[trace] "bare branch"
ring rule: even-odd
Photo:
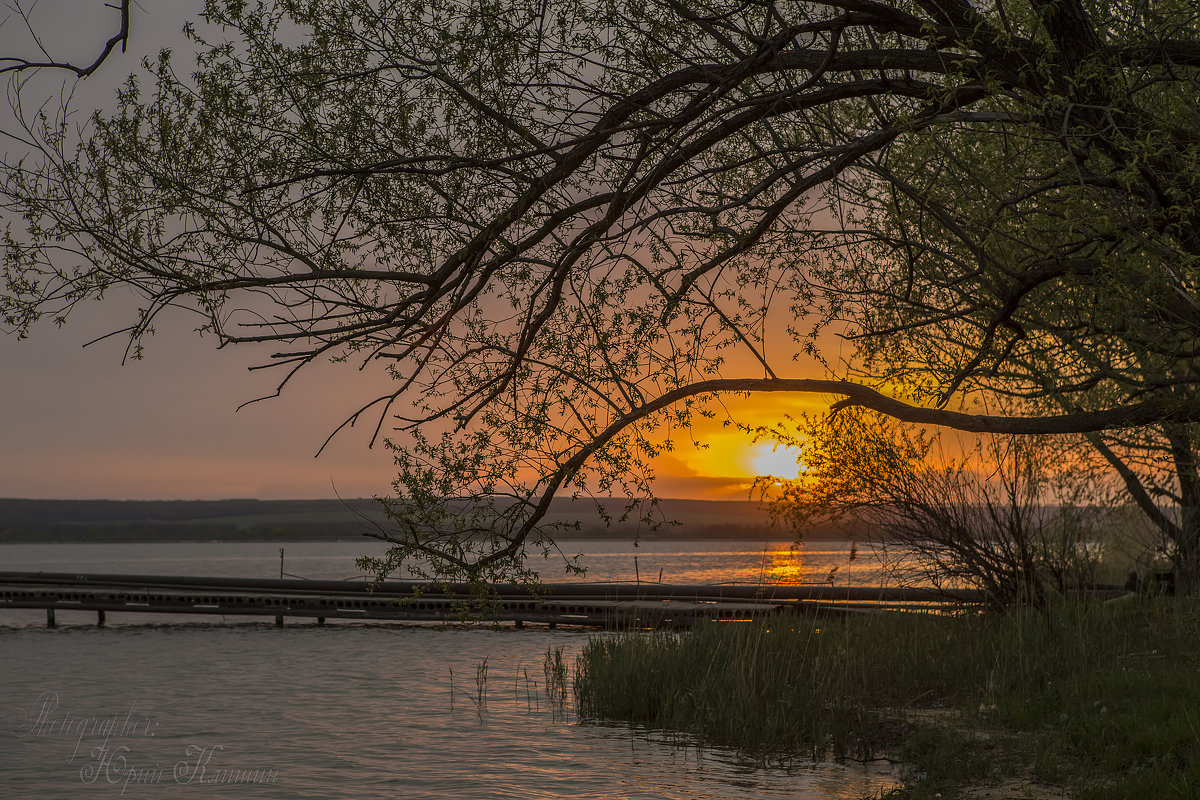
[[[89,65],[81,66],[68,61],[61,61],[49,58],[39,61],[9,56],[0,56],[0,73],[16,73],[33,69],[60,69],[75,73],[80,78],[85,78],[92,74],[102,65],[112,52],[119,45],[123,54],[127,49],[130,30],[130,9],[132,0],[121,0],[120,6],[108,6],[119,11],[120,19],[118,32],[108,39],[98,56]]]

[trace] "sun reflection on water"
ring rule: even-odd
[[[807,574],[802,552],[796,549],[766,551],[763,555],[763,583],[769,585],[797,585],[803,583],[812,582],[813,576]]]

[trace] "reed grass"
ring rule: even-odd
[[[548,647],[544,662],[544,670],[546,694],[552,703],[561,708],[566,705],[569,685],[569,669],[568,662],[564,654],[564,647]]]
[[[577,659],[574,691],[581,716],[675,731],[763,756],[866,757],[889,755],[911,766],[907,787],[896,794],[907,797],[960,796],[973,785],[1019,781],[1079,798],[1190,797],[1200,792],[1200,610],[1194,602],[1151,599],[1103,604],[1066,603],[1044,612],[1015,611],[1002,615],[941,616],[897,613],[844,620],[776,620],[770,624],[713,623],[681,634],[639,633],[592,639]]]

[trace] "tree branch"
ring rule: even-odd
[[[51,59],[35,61],[17,57],[0,57],[0,73],[15,73],[31,69],[61,69],[73,72],[80,78],[85,78],[94,73],[105,61],[118,44],[124,54],[127,48],[130,25],[130,8],[131,0],[121,0],[120,7],[110,6],[120,11],[120,26],[118,32],[108,40],[100,53],[92,63],[86,66],[79,66],[70,62]]]

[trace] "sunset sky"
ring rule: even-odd
[[[0,413],[5,421],[0,437],[0,494],[11,497],[149,498],[310,497],[347,496],[362,496],[387,491],[391,461],[385,450],[367,450],[368,437],[355,430],[335,441],[319,460],[313,457],[326,436],[351,412],[355,400],[366,399],[363,376],[348,368],[333,376],[301,376],[294,389],[282,397],[236,410],[238,405],[273,390],[267,375],[248,373],[249,354],[215,350],[211,342],[196,337],[181,323],[176,330],[162,330],[149,341],[145,360],[122,363],[122,348],[116,338],[83,349],[83,343],[122,322],[118,309],[97,305],[59,331],[45,325],[23,343],[10,336],[0,338],[0,358],[4,363],[5,389],[0,395]]]
[[[371,424],[340,434],[319,458],[313,458],[327,435],[361,405],[390,387],[380,367],[362,373],[353,365],[327,365],[301,373],[282,396],[236,410],[239,404],[273,391],[276,372],[248,372],[264,355],[243,349],[220,351],[191,332],[194,323],[181,314],[161,321],[143,360],[122,363],[123,343],[118,336],[83,349],[83,344],[132,321],[134,305],[126,298],[82,308],[63,329],[42,324],[26,342],[0,335],[4,390],[0,394],[0,496],[47,498],[297,498],[386,494],[392,476],[391,457],[380,445],[368,450]],[[771,443],[752,444],[748,436],[706,419],[690,435],[709,446],[699,450],[681,436],[676,450],[658,460],[658,492],[665,497],[746,498],[750,476],[762,472],[783,473],[793,461],[785,451],[772,452]],[[76,90],[80,97],[107,98],[144,54],[181,41],[178,32],[185,18],[202,4],[180,1],[141,5],[134,13],[131,52],[110,62]],[[55,3],[40,26],[52,56],[91,60],[116,18],[98,3]],[[823,398],[774,396],[730,400],[729,407],[742,422],[769,425],[784,416],[824,407]],[[10,53],[23,34],[12,20],[0,28],[0,46]]]
[[[390,386],[380,367],[362,373],[352,365],[324,365],[299,375],[282,395],[237,410],[237,405],[273,391],[272,372],[249,372],[255,354],[244,350],[216,350],[211,341],[192,334],[185,317],[178,317],[149,340],[144,360],[122,363],[123,345],[117,337],[83,348],[83,344],[127,321],[120,303],[89,306],[61,330],[44,324],[26,341],[0,336],[0,361],[4,366],[4,391],[0,393],[0,496],[48,498],[191,499],[250,497],[265,499],[331,497],[335,491],[346,498],[387,492],[392,474],[391,457],[380,445],[368,450],[368,424],[340,433],[318,459],[313,457],[328,434],[362,404]],[[790,464],[788,454],[715,421],[703,420],[691,434],[709,447],[695,448],[685,435],[674,435],[675,450],[657,460],[660,494],[670,497],[746,499],[749,477],[761,471],[780,473]],[[739,419],[764,424],[825,405],[823,398],[770,395],[747,399],[733,398],[726,404]]]

